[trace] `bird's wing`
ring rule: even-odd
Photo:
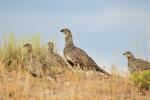
[[[93,59],[89,56],[88,55],[86,52],[81,49],[77,47],[73,47],[73,49],[71,53],[72,60],[75,62],[79,63],[81,67],[83,67],[81,66],[88,68],[86,69],[91,69],[99,71],[105,74],[109,75],[111,74],[109,74],[97,65]]]
[[[137,59],[133,61],[135,62],[134,63],[137,69],[140,70],[150,70],[150,63],[147,61],[141,59]]]
[[[83,63],[84,65],[91,66],[97,66],[97,65],[93,59],[89,56],[88,55],[86,52],[81,49],[77,47],[74,47],[74,49],[72,53],[74,53],[74,55],[78,60],[78,61]]]
[[[55,57],[57,62],[55,63],[58,63],[63,67],[67,65],[61,56],[55,53],[54,52],[54,57]]]
[[[77,47],[72,47],[71,52],[69,52],[70,59],[68,56],[68,60],[69,58],[74,64],[78,63],[82,66],[83,65],[84,66],[88,61],[88,56],[86,52]]]

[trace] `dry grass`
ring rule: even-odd
[[[95,72],[90,71],[86,72],[85,72],[81,70],[73,70],[73,72],[67,71],[64,73],[56,76],[55,80],[47,77],[39,78],[32,77],[28,72],[24,72],[24,71],[20,69],[16,70],[13,70],[9,72],[3,68],[3,64],[1,62],[0,69],[0,100],[6,100],[10,99],[19,100],[88,100],[86,99],[93,100],[149,100],[150,95],[150,91],[149,90],[145,96],[140,95],[136,92],[137,90],[136,88],[131,81],[127,78],[115,75],[112,76],[114,77],[109,78],[105,76]]]
[[[80,70],[76,70],[70,71],[66,70],[65,73],[57,75],[54,79],[49,77],[37,78],[33,77],[26,71],[22,69],[22,64],[26,58],[25,56],[25,52],[23,51],[21,45],[26,42],[18,42],[14,40],[16,40],[13,36],[9,38],[9,40],[9,41],[4,42],[0,49],[0,100],[54,100],[106,100],[149,100],[150,95],[150,91],[147,91],[147,94],[144,96],[137,93],[137,88],[135,87],[133,82],[129,79],[127,75],[121,76],[118,74],[116,74],[117,71],[113,69],[112,74],[113,72],[113,76],[109,78],[105,76],[95,72],[91,71],[87,71],[87,72]],[[44,56],[44,54],[40,54],[41,49],[40,48],[39,40],[40,42],[39,36],[38,39],[35,39],[38,44],[34,46],[35,53]],[[45,51],[44,47],[42,50]],[[8,40],[8,39],[4,39],[4,40]],[[16,44],[19,43],[21,44]]]

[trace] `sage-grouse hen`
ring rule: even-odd
[[[131,73],[134,72],[146,70],[150,70],[150,63],[147,61],[143,61],[145,60],[135,58],[133,54],[129,51],[126,52],[122,54],[125,55],[128,60],[128,66],[129,70]]]
[[[95,70],[103,73],[109,76],[111,75],[97,65],[93,59],[87,55],[87,53],[74,45],[71,31],[69,29],[65,28],[61,30],[61,32],[63,32],[65,36],[65,42],[64,55],[67,61],[70,65],[75,66],[79,65],[82,69],[91,70]]]
[[[54,52],[54,44],[52,42],[48,42],[47,44],[48,48],[48,53],[45,60],[48,64],[49,66],[58,67],[65,67],[68,65],[66,63],[61,56]]]
[[[28,54],[28,64],[26,66],[27,70],[29,71],[32,76],[37,77],[42,77],[42,71],[41,67],[42,69],[42,65],[39,59],[33,55],[33,52],[32,45],[28,43],[26,44],[22,47],[27,48],[28,51],[27,56]]]

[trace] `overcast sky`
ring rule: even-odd
[[[71,29],[73,36],[75,45],[85,50],[98,64],[102,65],[106,65],[106,68],[110,67],[111,64],[117,64],[119,69],[127,69],[127,60],[123,57],[122,53],[128,50],[132,51],[135,56],[143,58],[148,60],[150,57],[150,50],[148,47],[148,40],[150,40],[150,0],[0,0],[0,34],[12,32],[18,36],[22,36],[32,34],[40,33],[42,37],[42,42],[44,44],[52,39],[56,41],[58,47],[61,55],[63,50],[64,44],[64,38],[63,34],[59,32],[61,28],[67,27]]]

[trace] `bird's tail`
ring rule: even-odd
[[[110,76],[112,75],[110,74],[98,66],[96,67],[96,71],[102,72],[102,73],[107,75]]]

